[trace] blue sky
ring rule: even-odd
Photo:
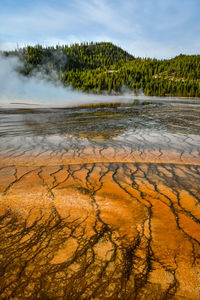
[[[0,49],[8,49],[15,48],[17,45],[22,46],[39,43],[43,45],[67,44],[71,44],[75,42],[94,41],[110,41],[119,46],[120,46],[136,56],[147,57],[155,57],[159,58],[172,57],[180,53],[193,54],[200,53],[200,0],[70,0],[0,0]]]

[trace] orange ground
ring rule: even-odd
[[[98,150],[86,149],[81,157],[55,155],[51,156],[47,153],[37,157],[20,156],[16,158],[6,158],[1,152],[0,173],[0,299],[200,299],[200,206],[199,202],[200,160],[195,153],[180,156],[178,153],[156,152],[149,151],[129,153],[123,150],[114,155],[112,149],[105,150],[100,154]]]

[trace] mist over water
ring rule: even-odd
[[[17,70],[22,66],[22,62],[19,61],[19,59],[14,57],[10,58],[6,58],[0,55],[0,105],[3,106],[27,105],[47,106],[54,107],[65,106],[63,107],[69,106],[101,102],[108,102],[121,101],[125,98],[120,96],[98,95],[94,95],[81,92],[75,91],[70,87],[64,87],[58,79],[53,82],[49,81],[46,75],[38,72],[31,77],[25,77],[19,74]],[[126,98],[128,99],[132,98],[132,96],[127,94]]]
[[[91,98],[81,93],[72,91],[72,89],[63,87],[57,80],[54,85],[52,82],[48,82],[46,78],[39,73],[33,77],[25,77],[21,75],[17,72],[17,68],[19,68],[21,63],[17,58],[5,58],[0,55],[0,92],[1,90],[0,99],[1,105],[9,105],[13,103],[21,103],[42,105],[49,106],[54,106],[62,105],[66,106],[76,104],[80,104],[86,102]]]
[[[57,79],[54,84],[46,79],[44,74],[38,73],[33,77],[25,77],[19,74],[17,70],[22,63],[16,58],[5,58],[0,55],[0,104],[5,106],[9,106],[15,104],[13,103],[19,104],[18,103],[39,105],[46,106],[68,106],[89,103],[101,100],[107,100],[102,96],[96,96],[80,93],[82,92],[74,91],[69,87],[63,87]]]

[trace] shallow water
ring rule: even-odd
[[[3,299],[92,299],[199,299],[200,291],[200,158],[200,105],[197,101],[193,104],[167,100],[145,105],[133,105],[124,103],[116,106],[62,108],[0,108],[0,280],[0,294]]]

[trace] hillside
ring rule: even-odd
[[[23,61],[24,65],[19,71],[24,75],[29,76],[34,74],[38,71],[46,73],[51,78],[56,78],[51,75],[56,73],[64,85],[71,85],[75,88],[83,91],[99,93],[104,92],[113,93],[115,92],[120,93],[126,87],[138,93],[143,92],[147,95],[165,96],[200,97],[200,55],[185,55],[181,54],[175,58],[162,60],[146,58],[136,58],[120,48],[111,43],[104,42],[100,43],[90,43],[76,44],[69,46],[43,47],[39,45],[31,46],[13,51],[3,53],[7,56],[17,56]]]

